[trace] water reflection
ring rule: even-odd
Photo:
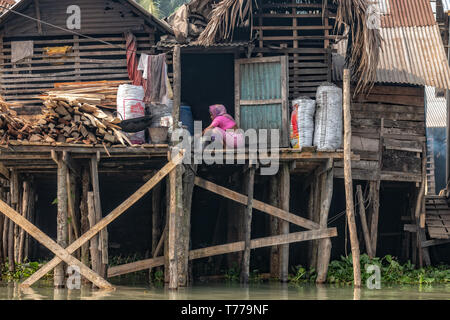
[[[384,286],[379,290],[370,290],[366,288],[357,289],[351,286],[306,284],[298,285],[274,282],[251,284],[247,286],[227,283],[219,284],[203,284],[171,291],[167,287],[159,286],[150,287],[145,283],[128,286],[119,285],[115,291],[93,290],[90,285],[83,285],[80,290],[54,289],[51,285],[39,283],[31,288],[20,288],[17,283],[0,283],[0,300],[107,300],[111,299],[118,300],[169,300],[186,299],[190,300],[203,299],[234,300],[251,300],[255,299],[268,300],[280,300],[284,299],[301,300],[384,300],[396,299],[407,300],[425,299],[436,300],[441,299],[450,300],[450,284],[437,286]]]

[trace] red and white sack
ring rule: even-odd
[[[125,84],[119,86],[117,94],[117,110],[120,119],[127,120],[141,117],[145,116],[145,103],[143,102],[144,96],[144,90],[142,86],[137,86]],[[126,133],[126,134],[130,141],[134,144],[141,144],[145,143],[145,131],[142,131],[134,133]]]

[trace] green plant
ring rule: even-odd
[[[361,279],[363,283],[372,275],[366,272],[366,265],[377,265],[380,269],[382,283],[389,284],[422,284],[427,285],[450,282],[450,266],[442,265],[435,267],[429,267],[417,269],[410,261],[404,264],[400,264],[396,258],[390,255],[380,258],[376,258],[370,259],[367,254],[363,254],[360,259],[361,269]],[[327,277],[327,283],[350,285],[353,283],[353,264],[351,255],[346,257],[341,256],[341,259],[330,262]],[[300,265],[294,271],[295,275],[290,277],[290,282],[297,283],[311,281],[315,281],[315,270],[308,271]]]
[[[1,270],[1,276],[3,280],[10,281],[17,281],[28,278],[45,264],[45,262],[30,262],[26,261],[23,263],[15,263],[15,272],[9,271],[9,261],[7,260],[3,266]],[[52,273],[49,273],[43,278],[48,280],[52,277]]]
[[[230,269],[226,270],[225,275],[225,280],[229,282],[239,282],[240,278],[240,269],[237,264],[238,263],[233,263]]]

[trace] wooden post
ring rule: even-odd
[[[87,166],[82,167],[81,193],[80,211],[81,217],[81,234],[83,234],[89,230],[88,207],[88,203],[89,181],[89,170]],[[81,248],[81,260],[85,265],[89,265],[89,248],[88,243],[84,243]]]
[[[170,279],[169,280],[170,275],[169,268],[169,231],[167,231],[164,235],[164,281],[167,285],[168,284]],[[165,178],[166,184],[166,201],[165,220],[168,227],[169,229],[170,213],[170,174],[166,180]]]
[[[319,221],[321,229],[326,229],[328,226],[328,219],[329,211],[333,194],[333,180],[334,176],[333,167],[333,160],[329,158],[327,167],[332,167],[323,174],[324,178],[323,181],[321,195],[322,193],[322,201],[320,209],[320,219]],[[317,274],[316,283],[324,283],[326,280],[328,268],[330,260],[331,252],[331,238],[327,238],[319,240],[317,260]]]
[[[152,248],[151,252],[153,257],[155,256],[155,252],[158,245],[158,242],[161,237],[162,232],[161,231],[161,184],[158,184],[153,188],[152,193]],[[148,272],[151,280],[152,269],[151,267]]]
[[[28,220],[29,220],[28,216],[29,202],[29,192],[30,194],[29,185],[30,187],[29,182],[25,180],[23,182],[22,203],[22,215]],[[23,260],[24,252],[25,236],[25,232],[24,230],[20,228],[19,242],[18,247],[18,257],[17,262],[22,264]]]
[[[97,153],[97,156],[91,158],[91,179],[94,197],[94,205],[95,209],[96,223],[102,219],[102,209],[101,204],[99,182],[98,171],[99,153]],[[101,231],[98,237],[99,239],[99,246],[101,257],[101,268],[99,273],[101,277],[106,277],[107,272],[108,258],[108,240],[107,227]]]
[[[280,167],[279,187],[280,197],[279,195],[280,203],[280,208],[286,211],[289,211],[290,191],[290,165],[287,163],[282,163]],[[284,244],[280,246],[280,274],[279,278],[281,282],[288,282],[289,251],[289,244]],[[289,222],[283,220],[279,222],[280,230],[280,234],[285,235],[289,234]]]
[[[270,250],[270,272],[271,278],[278,278],[280,274],[280,267],[279,246],[272,246]],[[269,204],[275,207],[279,207],[279,189],[277,175],[270,176],[269,191]],[[270,223],[270,235],[275,236],[280,234],[279,229],[279,218],[269,215]]]
[[[94,236],[90,241],[90,246],[91,266],[93,271],[97,273],[101,272],[101,259],[99,249],[98,237]],[[88,210],[88,216],[90,228],[91,228],[97,223],[96,219],[95,204],[94,196],[93,192],[88,192],[87,204]]]
[[[242,258],[240,279],[241,283],[247,284],[249,280],[250,268],[250,254],[251,232],[252,213],[253,207],[254,179],[255,175],[255,167],[250,164],[247,174],[246,172],[247,186],[247,205],[245,210],[244,225],[244,241],[245,245],[243,254]]]
[[[170,191],[169,208],[169,221],[168,244],[169,270],[169,289],[178,289],[178,274],[177,257],[176,250],[177,228],[177,208],[176,185],[176,169],[171,171],[169,175],[169,187]]]
[[[314,172],[314,179],[312,183],[312,188],[311,192],[313,193],[312,198],[313,196],[313,206],[311,210],[312,215],[310,220],[315,222],[319,222],[320,217],[321,189],[322,182],[324,177],[317,172]],[[309,269],[317,269],[318,249],[318,244],[319,244],[318,240],[311,240],[309,247]]]
[[[357,185],[357,194],[359,206],[359,210],[361,222],[362,227],[364,236],[365,243],[367,250],[367,254],[368,254],[370,258],[374,258],[374,254],[373,253],[371,244],[370,233],[368,229],[368,226],[366,216],[365,206],[361,185]]]
[[[8,234],[8,251],[9,269],[10,273],[15,271],[15,261],[14,252],[15,240],[14,235],[15,225],[13,221],[9,219]],[[13,208],[17,208],[18,200],[19,195],[18,174],[16,170],[12,170],[11,174],[10,189],[10,198],[11,204]]]
[[[30,182],[29,190],[28,215],[27,219],[34,224],[35,216],[35,207],[36,197],[34,181],[32,179]],[[26,232],[25,237],[24,259],[29,260],[31,253],[32,243],[32,239],[28,233],[27,234]]]
[[[379,211],[380,186],[380,181],[379,180],[375,181],[369,181],[372,202],[371,223],[370,236],[371,234],[371,243],[372,253],[374,257],[376,256],[377,240],[378,229]]]
[[[2,244],[2,249],[3,255],[5,262],[8,257],[8,247],[9,225],[9,219],[6,217],[4,217],[3,225]],[[10,203],[10,194],[7,190],[7,192],[5,192],[6,196],[6,201],[9,205]]]
[[[192,201],[197,165],[186,164],[184,167],[184,175],[179,174],[179,179],[182,180],[182,189],[178,188],[178,193],[182,193],[182,208],[178,210],[179,214],[179,221],[180,226],[178,259],[179,286],[183,287],[188,285],[189,279],[189,251],[190,247],[191,211]]]
[[[57,201],[58,199],[57,208],[58,206],[57,215],[57,244],[63,248],[67,247],[68,232],[67,219],[68,221],[67,210],[68,209],[67,202],[67,192],[66,177],[68,168],[66,164],[61,160],[63,159],[58,159],[57,166],[58,164],[57,175]],[[57,288],[64,288],[65,271],[64,264],[60,263],[54,270],[54,286]]]
[[[351,136],[352,132],[351,127],[351,113],[350,109],[351,105],[350,80],[350,73],[349,69],[344,69],[343,99],[344,131],[344,174],[346,198],[346,208],[352,251],[354,278],[354,283],[355,287],[361,287],[360,256],[358,238],[356,232],[356,226],[354,213],[353,190],[353,186],[351,162]]]

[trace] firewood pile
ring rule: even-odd
[[[70,101],[76,101],[96,105],[97,107],[116,110],[118,85],[131,83],[128,81],[97,81],[95,82],[62,83],[55,83],[54,85],[55,89],[47,91],[42,98],[63,98]]]
[[[39,120],[33,121],[28,121],[17,116],[17,115],[4,100],[0,99],[0,144],[6,144],[11,143],[11,140],[18,142],[25,141],[39,143],[67,143],[91,145],[96,144],[102,144],[108,147],[115,144],[132,145],[132,144],[118,125],[121,121],[108,110],[103,110],[92,104],[86,102],[87,100],[70,96],[48,96],[44,101],[44,109],[42,115]]]

